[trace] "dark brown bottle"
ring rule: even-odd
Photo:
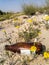
[[[15,53],[18,52],[16,53],[21,53],[20,50],[22,48],[26,49],[24,48],[28,49],[32,48],[30,47],[34,45],[34,42],[29,43],[25,42],[18,42],[18,43],[11,45],[5,45],[5,49],[11,51]],[[39,54],[40,54],[40,53],[42,50],[42,44],[41,43],[37,43],[36,45],[35,43],[36,49],[37,47],[36,53]]]

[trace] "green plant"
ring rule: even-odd
[[[32,38],[35,38],[39,35],[37,34],[41,31],[38,29],[33,29],[31,25],[30,25],[28,29],[28,30],[21,32],[18,33],[20,38],[24,38],[25,42],[30,42]]]
[[[24,13],[28,15],[32,15],[35,14],[36,10],[35,6],[31,5],[32,4],[28,5],[26,4],[22,6],[22,9]]]

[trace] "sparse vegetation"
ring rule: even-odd
[[[0,21],[3,21],[7,19],[10,19],[13,14],[14,13],[8,12],[2,12],[0,9]]]
[[[28,15],[32,15],[35,14],[36,10],[35,6],[31,5],[25,5],[27,4],[23,5],[22,9],[24,13]]]
[[[28,32],[27,30],[22,32],[19,32],[19,37],[20,37],[24,38],[25,42],[30,42],[32,38],[35,38],[39,35],[37,34],[41,31],[38,29],[33,29],[31,25],[30,26],[28,29]]]
[[[44,5],[40,7],[39,8],[36,4],[35,6],[31,4],[29,5],[26,4],[22,6],[22,10],[24,14],[30,15],[34,15],[37,11],[41,13],[45,13],[44,12],[48,14],[49,14],[49,0],[45,0],[45,5]]]

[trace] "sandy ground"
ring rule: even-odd
[[[49,47],[49,30],[47,30],[43,28],[41,28],[41,35],[38,37],[40,38],[39,41],[41,41],[44,46],[45,44],[47,50]]]
[[[3,30],[6,30],[8,36],[8,39],[10,37],[12,40],[11,41],[12,44],[13,44],[19,41],[19,38],[17,34],[18,33],[18,29],[15,28],[12,24],[6,25],[6,27],[4,29],[0,29],[0,65],[49,65],[49,60],[45,60],[44,57],[42,55],[40,55],[38,57],[33,60],[27,63],[27,64],[22,64],[22,61],[20,61],[18,62],[18,61],[16,61],[19,58],[19,60],[23,60],[23,58],[24,56],[23,55],[21,56],[21,55],[18,55],[17,53],[15,54],[11,52],[9,52],[9,56],[6,55],[6,53],[5,53],[6,51],[5,51],[5,46],[6,44],[11,44],[8,41],[6,41],[6,38],[5,36]],[[41,43],[46,46],[46,49],[49,49],[49,30],[47,30],[45,29],[45,26],[41,26],[40,30],[41,30],[41,34],[39,35],[39,40],[38,41],[40,41]],[[5,62],[3,64],[1,63],[1,60],[5,60]],[[12,64],[12,62],[15,62],[16,61],[16,63],[15,64]],[[18,39],[16,40],[16,39]],[[10,35],[11,35],[11,36]],[[13,55],[12,54],[13,54]],[[13,57],[14,56],[14,57]],[[22,56],[23,56],[23,57]],[[26,56],[27,57],[27,56]],[[29,56],[30,57],[30,56]],[[32,57],[33,58],[33,57]],[[13,58],[13,59],[12,58]]]

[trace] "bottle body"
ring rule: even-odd
[[[18,52],[16,53],[21,53],[21,50],[24,49],[28,49],[28,50],[32,47],[30,46],[34,46],[34,42],[28,43],[24,42],[20,42],[12,45],[7,45],[6,44],[5,49],[11,51],[15,53]],[[36,45],[35,43],[36,49],[37,47],[36,53],[40,53],[42,50],[42,44],[41,43],[37,43]]]

